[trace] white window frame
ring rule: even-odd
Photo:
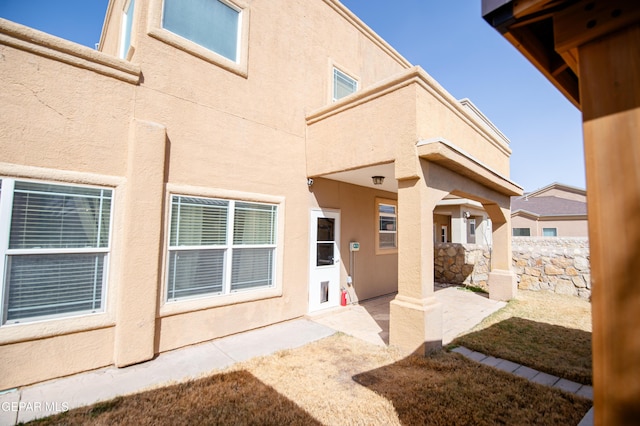
[[[346,95],[340,98],[337,97],[337,87],[336,83],[338,76],[353,83],[355,87],[353,93],[352,91],[349,95],[354,93],[359,90],[359,81],[347,73],[343,71],[339,68],[333,65],[332,78],[332,101],[335,102],[344,97],[349,96]]]
[[[545,237],[557,237],[558,235],[557,227],[549,227],[547,228],[543,227],[542,231],[542,235]],[[554,235],[545,235],[545,231],[553,231],[554,233]]]
[[[109,265],[111,250],[114,213],[115,190],[109,187],[75,184],[64,182],[58,182],[6,177],[0,177],[0,327],[19,324],[27,324],[40,321],[91,315],[106,312],[109,273]],[[28,182],[73,187],[81,187],[102,190],[107,190],[111,192],[111,206],[109,218],[109,230],[106,247],[70,248],[9,249],[11,221],[16,182]],[[7,256],[61,254],[95,254],[104,253],[100,308],[57,314],[23,318],[18,320],[6,320],[8,290],[6,280]]]
[[[278,280],[278,264],[280,235],[278,230],[280,223],[280,207],[278,203],[261,202],[238,199],[227,199],[215,197],[197,196],[171,193],[169,203],[169,224],[172,223],[173,200],[177,197],[194,198],[205,200],[217,200],[227,202],[226,243],[217,245],[179,246],[171,246],[171,228],[167,234],[167,257],[164,302],[168,304],[180,303],[186,301],[220,297],[240,293],[253,293],[276,288]],[[171,253],[177,251],[187,251],[190,250],[224,250],[224,261],[222,291],[218,292],[211,292],[176,298],[169,298]],[[236,203],[245,203],[275,207],[275,215],[272,232],[274,242],[270,244],[234,244],[234,227]],[[264,248],[273,250],[271,269],[271,285],[246,289],[232,290],[232,272],[234,250],[253,248]]]
[[[469,228],[469,233],[471,236],[475,236],[476,234],[476,219],[474,218],[470,218],[469,220],[468,218]]]
[[[250,10],[243,0],[218,0],[239,12],[238,21],[237,48],[235,61],[213,51],[199,44],[163,28],[163,22],[164,0],[151,0],[149,12],[149,22],[148,35],[158,40],[174,47],[203,60],[246,78],[248,74],[249,26]]]
[[[127,0],[123,7],[121,34],[120,48],[119,57],[123,59],[129,59],[129,50],[132,45],[133,21],[134,12],[135,6],[135,0]]]
[[[397,253],[398,249],[398,209],[396,200],[381,198],[375,198],[375,250],[376,254],[390,254]],[[395,220],[395,230],[380,230],[380,221],[381,217],[393,217]],[[383,234],[395,234],[395,243],[394,247],[381,247],[381,242],[380,235]],[[395,213],[380,212],[380,206],[394,207]]]

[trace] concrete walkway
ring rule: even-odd
[[[13,425],[97,402],[111,399],[115,397],[200,377],[213,371],[223,369],[235,363],[259,356],[267,355],[281,350],[299,347],[334,334],[334,330],[306,319],[298,319],[252,331],[235,335],[161,354],[154,360],[125,368],[110,367],[45,382],[0,394],[0,425]]]

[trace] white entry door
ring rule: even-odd
[[[310,241],[310,268],[309,291],[309,312],[338,306],[340,302],[340,254],[339,250],[340,212],[333,210],[312,210],[311,214]]]

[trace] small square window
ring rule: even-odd
[[[354,79],[349,76],[336,68],[334,68],[333,77],[333,100],[334,102],[357,91],[358,89],[358,82]]]

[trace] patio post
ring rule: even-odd
[[[483,206],[490,216],[493,225],[492,234],[491,269],[488,282],[490,299],[495,300],[507,301],[516,297],[517,291],[517,279],[515,273],[511,270],[512,258],[511,232],[510,211],[510,197],[504,196],[500,203],[487,203]]]
[[[419,169],[419,176],[398,180],[398,239],[399,243],[398,258],[398,294],[390,305],[390,344],[399,347],[412,353],[426,354],[441,349],[443,332],[442,313],[442,306],[434,296],[433,237],[433,210],[437,201],[444,197],[445,193],[428,187],[423,171]],[[421,162],[424,169],[429,166],[427,162]]]

